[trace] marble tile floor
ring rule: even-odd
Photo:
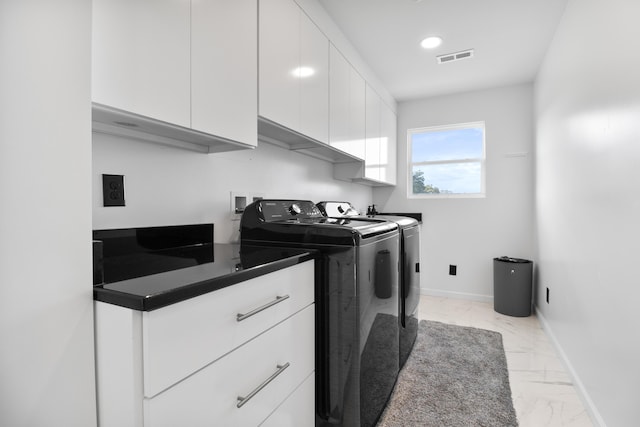
[[[494,311],[492,303],[422,295],[419,308],[419,318],[463,326],[468,326],[500,332],[503,338],[503,344],[506,355],[513,401],[520,427],[566,426],[575,427],[593,427],[592,423],[561,360],[557,355],[555,349],[541,327],[538,318],[534,315],[522,318],[503,315]]]

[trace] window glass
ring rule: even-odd
[[[413,136],[412,147],[412,157],[414,162],[443,160],[481,158],[483,155],[483,130],[478,128],[467,128],[415,133]]]
[[[484,185],[485,143],[483,122],[415,129],[410,129],[408,133],[409,173],[408,197],[445,197],[457,195],[461,197],[474,197],[483,196],[485,192]]]

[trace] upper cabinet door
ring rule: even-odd
[[[92,79],[92,101],[186,127],[190,125],[190,2],[182,0],[93,0]]]
[[[300,85],[300,124],[299,131],[304,134],[325,144],[329,142],[329,40],[309,18],[306,14],[300,11],[300,61],[298,77]]]
[[[300,8],[291,0],[269,0],[260,2],[259,15],[259,114],[263,117],[294,130],[298,130],[300,119],[300,110],[299,106],[300,92],[299,78],[295,75],[299,71],[300,55]]]
[[[265,118],[317,141],[328,143],[329,123],[329,83],[328,70],[329,41],[293,0],[269,0],[260,3],[259,12],[259,115]]]
[[[329,66],[329,86],[330,90],[329,95],[330,130],[329,143],[333,146],[345,152],[351,153],[349,129],[349,110],[350,104],[349,100],[350,90],[350,65],[341,53],[331,43],[330,47]]]
[[[200,0],[192,2],[191,91],[192,113],[191,128],[251,145],[257,145],[257,48],[257,0]]]
[[[366,118],[365,169],[365,177],[376,180],[380,180],[380,124],[381,100],[378,94],[368,85],[366,85]]]
[[[350,153],[359,158],[365,159],[366,116],[366,84],[364,79],[353,66],[350,67],[349,108],[349,136],[353,150]]]
[[[381,126],[380,149],[380,181],[394,185],[396,184],[396,162],[397,138],[396,134],[397,130],[397,122],[396,115],[385,103],[381,103]]]
[[[334,46],[330,44],[330,77],[329,81],[330,91],[330,105],[329,109],[330,117],[330,145],[361,159],[365,159],[365,81],[344,57]]]

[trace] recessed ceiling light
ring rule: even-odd
[[[431,36],[422,40],[421,45],[423,48],[427,49],[431,49],[439,46],[442,42],[442,38],[438,36]]]

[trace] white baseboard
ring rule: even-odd
[[[570,376],[579,396],[581,399],[594,425],[601,427],[606,427],[606,424],[590,397],[584,386],[559,342],[558,341],[552,329],[540,309],[539,311],[536,306],[536,315],[538,318],[543,329],[551,341],[554,347],[558,353]]]
[[[493,296],[489,295],[485,295],[466,293],[460,292],[446,291],[437,289],[425,288],[421,288],[420,293],[423,295],[443,297],[468,300],[491,303],[493,302]]]

